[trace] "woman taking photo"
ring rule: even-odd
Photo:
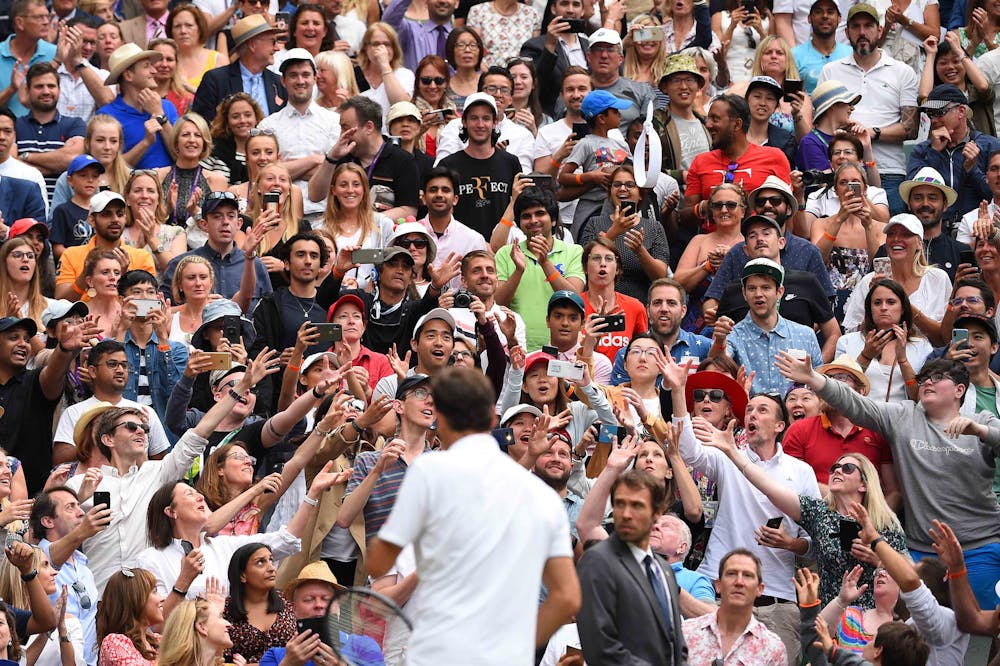
[[[199,255],[192,254],[182,258],[176,266],[171,287],[173,303],[183,303],[174,313],[170,329],[170,340],[190,345],[193,334],[202,326],[202,314],[211,297],[214,284],[214,271],[209,261]]]
[[[726,62],[731,81],[748,81],[753,77],[752,66],[756,53],[757,45],[765,38],[773,33],[773,14],[767,2],[755,2],[752,11],[748,12],[745,4],[739,0],[729,0],[724,11],[712,12],[712,29],[721,43],[728,43],[726,50]]]
[[[278,207],[280,222],[266,232],[259,248],[259,255],[268,271],[273,289],[288,285],[284,264],[281,258],[287,240],[298,233],[305,233],[312,228],[304,218],[300,199],[298,209],[292,191],[293,186],[290,175],[286,167],[280,163],[273,163],[260,168],[253,189],[253,195],[246,214],[250,219],[257,219],[263,212],[263,199],[266,194],[277,192],[279,196]]]
[[[100,176],[99,184],[109,186],[114,192],[122,192],[131,170],[122,155],[121,150],[124,145],[123,131],[119,122],[110,115],[99,114],[92,117],[88,123],[84,141],[84,153],[93,156],[104,168],[104,172]],[[72,198],[73,192],[69,186],[66,173],[64,171],[57,179],[50,208],[53,209]]]
[[[207,20],[201,10],[191,3],[180,3],[171,9],[166,22],[167,36],[175,41],[178,51],[177,69],[183,81],[192,89],[197,90],[205,73],[212,69],[228,64],[228,54],[224,40],[218,40],[216,45],[219,50],[207,49],[204,45],[209,37]]]
[[[542,111],[537,88],[537,78],[534,64],[529,60],[521,58],[514,58],[507,62],[507,67],[514,81],[512,97],[512,106],[515,110],[511,119],[531,131],[532,135],[537,135],[538,128],[550,122],[551,118]]]
[[[325,50],[315,56],[316,72],[316,97],[315,102],[322,107],[336,110],[347,98],[360,94],[349,57],[345,54],[337,51]]]
[[[924,338],[918,336],[914,328],[912,309],[903,287],[892,279],[882,277],[873,281],[864,303],[865,315],[861,330],[846,334],[837,340],[837,355],[847,354],[856,359],[870,382],[870,395],[873,399],[894,402],[917,399],[916,375],[933,349],[932,345]]]
[[[609,239],[597,237],[583,248],[581,260],[586,277],[586,289],[582,295],[586,307],[585,318],[595,313],[624,315],[624,330],[618,334],[601,334],[596,350],[613,362],[619,350],[625,346],[621,341],[630,339],[635,335],[648,331],[648,321],[645,308],[641,300],[616,292],[616,281],[621,272],[621,256],[616,247]]]
[[[655,280],[667,275],[668,242],[663,227],[655,217],[649,206],[643,205],[643,192],[636,184],[633,167],[629,165],[620,165],[613,171],[608,193],[608,199],[600,215],[590,218],[583,224],[579,236],[579,244],[584,245],[602,236],[613,242],[621,258],[620,273],[616,282],[616,291],[641,301],[647,297],[649,285]],[[626,214],[622,209],[622,204],[630,201],[636,213]]]
[[[174,123],[171,146],[175,161],[173,166],[161,167],[157,171],[167,203],[168,216],[167,223],[187,228],[189,218],[198,219],[202,199],[208,193],[227,189],[228,183],[223,175],[200,167],[200,161],[210,154],[212,147],[210,130],[205,120],[197,113],[187,113]]]
[[[456,27],[449,35],[446,42],[446,51],[448,63],[454,70],[448,83],[447,94],[457,110],[464,107],[465,98],[478,90],[479,80],[482,70],[484,57],[486,50],[483,41],[478,32],[466,27]]]
[[[162,625],[164,620],[163,607],[164,597],[158,592],[156,580],[152,573],[144,569],[123,568],[110,576],[105,588],[97,614],[97,640],[100,645],[99,666],[117,666],[125,663],[131,666],[156,666],[160,640],[150,627]]]
[[[264,114],[256,101],[246,92],[237,92],[223,100],[211,125],[212,153],[201,162],[204,166],[223,175],[231,185],[247,182],[247,168],[246,147],[251,131],[264,118]]]
[[[465,26],[479,34],[485,46],[485,66],[504,66],[508,59],[518,56],[520,45],[539,34],[540,17],[537,10],[530,4],[523,4],[515,0],[493,0],[489,2],[473,5],[469,10]]]
[[[800,75],[789,46],[783,38],[775,36],[769,36],[760,41],[751,70],[753,77],[767,76],[772,79],[783,89],[786,80],[801,80]],[[812,102],[803,90],[791,96],[794,102],[786,102],[783,95],[769,121],[777,127],[795,135],[796,140],[800,140],[808,133],[812,126]],[[749,82],[734,84],[731,90],[733,94],[744,96],[749,87]]]
[[[993,108],[995,95],[993,88],[976,62],[963,51],[957,32],[948,31],[942,41],[936,35],[928,36],[922,44],[927,57],[921,74],[918,92],[918,101],[925,100],[935,86],[942,84],[954,85],[967,95],[972,112],[972,121],[977,130],[996,137],[996,126]]]
[[[44,331],[45,327],[42,322],[41,316],[49,304],[49,299],[42,295],[37,257],[32,243],[26,237],[20,236],[11,239],[0,245],[0,280],[0,294],[4,294],[5,316],[15,316],[19,318],[29,318],[35,321],[39,331]],[[36,335],[32,340],[33,352],[39,351],[45,344]]]
[[[194,90],[183,82],[178,67],[178,57],[179,49],[174,39],[160,38],[151,41],[148,48],[161,54],[161,58],[153,64],[153,78],[156,85],[156,89],[161,98],[173,103],[177,110],[178,114],[185,114],[194,97]]]
[[[356,246],[360,248],[383,248],[393,232],[393,223],[389,218],[373,210],[366,172],[359,166],[351,163],[344,163],[337,166],[334,172],[324,218],[324,226],[334,236],[338,250],[345,247]],[[353,278],[357,281],[357,289],[364,289],[370,281],[373,265],[364,264],[350,270],[346,277]]]
[[[171,260],[175,257],[187,251],[187,235],[181,227],[166,224],[166,206],[161,189],[154,171],[135,171],[125,184],[123,191],[126,202],[126,227],[121,236],[123,243],[136,248],[145,249],[151,253],[158,273],[163,273]]]
[[[246,163],[248,180],[244,183],[231,186],[227,189],[238,197],[241,214],[245,214],[254,199],[256,183],[260,172],[264,167],[278,161],[279,153],[279,146],[277,137],[273,130],[262,130],[258,128],[252,128],[246,143]],[[292,203],[293,210],[302,210],[303,205],[302,192],[298,186],[292,185],[291,189]],[[193,231],[189,229],[189,240]]]
[[[662,39],[650,39],[636,40],[636,31],[651,28],[653,33],[657,35],[663,30],[661,23],[657,18],[647,14],[638,15],[631,23],[628,34],[623,43],[625,60],[624,65],[625,76],[635,81],[647,83],[655,88],[658,86],[660,77],[665,68],[667,53],[666,42]]]
[[[113,335],[121,315],[121,305],[118,294],[117,285],[123,271],[118,255],[111,251],[95,249],[88,254],[85,260],[83,274],[88,288],[81,299],[86,301],[91,315],[96,317],[102,334],[106,336]]]
[[[414,92],[412,100],[422,115],[422,133],[416,145],[432,158],[436,155],[436,145],[439,130],[451,119],[457,116],[456,106],[448,94],[451,78],[450,69],[446,61],[436,55],[428,55],[421,60],[416,69]],[[450,113],[431,113],[446,108]]]
[[[901,286],[908,298],[913,313],[911,330],[915,327],[923,331],[924,335],[936,337],[951,293],[951,283],[947,273],[937,267],[929,266],[923,248],[923,226],[919,219],[908,213],[902,213],[891,218],[884,228],[886,249],[890,265],[888,273],[868,273],[860,281],[846,302],[842,324],[845,331],[849,332],[857,330],[861,327],[865,313],[864,306],[872,283],[879,277],[889,277]]]
[[[233,647],[233,642],[229,635],[229,624],[222,616],[222,607],[203,599],[186,601],[177,606],[169,616],[165,624],[162,639],[163,648],[156,666],[216,666],[221,663],[221,656],[224,651]]]
[[[879,187],[881,180],[872,155],[871,138],[868,132],[858,135],[841,133],[834,135],[825,149],[830,170],[835,171],[844,164],[855,163],[863,165],[866,183],[864,196],[870,202],[875,219],[881,222],[888,221],[888,202],[885,190]],[[841,202],[835,186],[822,186],[807,195],[805,215],[796,217],[795,233],[809,238],[813,223],[818,219],[835,215],[841,209]]]
[[[414,83],[414,74],[402,66],[402,51],[396,31],[386,23],[378,22],[369,27],[365,33],[358,54],[358,66],[355,70],[357,83],[362,95],[378,103],[383,108],[383,122],[384,126],[389,107],[396,102],[409,100],[413,93]]]

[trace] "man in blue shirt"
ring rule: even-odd
[[[110,72],[105,85],[119,84],[119,94],[112,103],[100,108],[96,113],[112,115],[122,126],[125,140],[123,154],[125,161],[139,169],[151,169],[172,165],[172,160],[166,147],[178,116],[177,110],[171,102],[160,98],[153,75],[153,63],[161,58],[162,54],[156,51],[146,51],[131,42],[113,51],[109,61]]]
[[[804,85],[805,92],[811,96],[817,84],[817,79],[824,65],[834,60],[846,58],[853,53],[849,44],[836,42],[836,32],[841,19],[841,11],[835,0],[815,0],[810,7],[808,21],[812,29],[811,39],[797,46],[791,51]]]
[[[783,396],[790,383],[777,370],[774,358],[778,351],[810,355],[814,368],[822,363],[821,351],[815,334],[811,328],[787,320],[778,313],[778,304],[784,294],[784,268],[770,259],[760,258],[748,261],[743,269],[743,295],[749,307],[748,316],[735,325],[729,317],[721,317],[716,323],[710,357],[718,356],[725,352],[746,369],[747,375],[754,373],[752,393],[775,393]]]
[[[656,521],[650,534],[650,548],[667,560],[673,570],[678,586],[699,601],[712,606],[704,608],[710,612],[714,610],[716,594],[713,582],[705,575],[684,567],[683,563],[691,547],[692,537],[690,529],[679,516],[667,512]]]
[[[19,100],[18,91],[24,84],[26,74],[29,67],[40,62],[51,62],[56,57],[56,46],[46,41],[50,25],[50,15],[44,0],[16,0],[11,7],[11,19],[15,32],[0,44],[0,81],[4,87],[0,92],[0,106],[6,106],[19,117],[28,111]]]
[[[688,295],[682,285],[672,278],[662,278],[653,282],[648,291],[647,304],[647,313],[650,331],[659,338],[664,349],[669,348],[671,355],[677,363],[681,363],[684,357],[695,357],[695,365],[708,356],[712,341],[705,337],[688,332],[680,327],[686,315]],[[612,385],[618,385],[631,380],[625,368],[625,348],[621,348],[615,356],[611,378]]]
[[[453,28],[453,17],[458,4],[455,0],[429,0],[426,4],[429,19],[425,21],[417,21],[405,17],[405,13],[409,10],[412,0],[397,0],[386,7],[382,20],[396,29],[403,52],[404,67],[416,73],[418,64],[426,55],[435,55],[447,60],[446,45],[447,39]]]

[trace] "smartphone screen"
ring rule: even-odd
[[[93,502],[94,506],[100,505],[102,504],[106,506],[106,508],[111,508],[111,495],[109,491],[95,491],[93,494]]]
[[[858,537],[860,533],[860,525],[853,520],[840,519],[840,529],[839,538],[842,551],[849,552],[853,544],[854,539]]]
[[[673,407],[672,390],[661,388],[658,393],[661,419],[669,423],[673,416]]]
[[[766,521],[766,526],[772,529],[776,529],[780,528],[783,518],[781,517],[774,517],[776,518],[771,518]]]

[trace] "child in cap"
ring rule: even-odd
[[[99,190],[100,177],[105,171],[104,166],[91,155],[83,154],[73,159],[67,170],[67,181],[73,193],[70,200],[56,207],[52,213],[50,242],[56,262],[66,248],[85,244],[93,234],[93,230],[88,221],[90,201],[92,196]]]

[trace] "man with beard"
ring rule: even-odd
[[[807,94],[811,96],[817,84],[817,79],[824,65],[832,61],[842,59],[851,55],[851,46],[837,41],[836,34],[842,16],[840,8],[835,0],[814,0],[809,8],[808,22],[811,27],[811,36],[808,41],[804,40],[791,51]]]
[[[568,489],[568,483],[573,467],[569,437],[564,430],[558,430],[548,435],[549,449],[537,457],[531,471],[549,486],[559,495],[568,517],[572,536],[575,544],[579,537],[576,528],[576,521],[584,500]]]
[[[817,83],[833,79],[841,82],[850,90],[863,92],[862,98],[852,113],[853,120],[863,124],[871,134],[874,155],[881,178],[881,185],[887,192],[891,216],[902,212],[904,203],[897,192],[906,172],[902,142],[915,138],[918,130],[917,96],[918,78],[912,67],[888,56],[878,45],[880,34],[879,12],[869,4],[860,3],[850,8],[847,20],[847,37],[853,49],[853,56],[826,64],[820,72]]]
[[[87,124],[94,114],[95,109],[113,101],[116,93],[104,83],[110,72],[94,66],[90,61],[96,51],[97,41],[97,22],[93,17],[76,16],[67,22],[60,35],[60,41],[64,51],[57,71],[60,84],[58,108],[63,115],[77,117]]]
[[[324,108],[313,100],[316,75],[315,63],[311,54],[305,48],[290,49],[280,66],[282,81],[288,93],[287,106],[262,119],[258,126],[262,130],[273,130],[280,139],[280,158],[294,182],[304,191],[308,191],[308,181],[323,161],[325,153],[331,149],[336,142],[340,132],[340,116],[336,111]],[[316,203],[306,197],[304,203],[304,213],[307,220],[321,218],[326,206],[326,197]]]
[[[680,364],[685,357],[693,357],[695,365],[709,355],[711,340],[703,336],[694,334],[680,327],[686,315],[688,295],[682,285],[672,278],[662,278],[655,281],[650,287],[647,300],[647,314],[651,333],[659,339],[664,350],[669,350],[670,355]],[[610,382],[615,386],[631,380],[625,368],[625,348],[616,353]]]
[[[684,200],[680,213],[682,224],[693,226],[708,222],[708,202],[712,189],[721,183],[739,183],[745,191],[750,192],[760,187],[769,176],[776,176],[781,182],[791,182],[790,168],[787,157],[780,149],[756,145],[748,142],[747,133],[750,123],[750,113],[748,103],[741,97],[725,93],[715,98],[710,107],[704,124],[712,142],[712,151],[696,155],[687,174]]]
[[[447,167],[437,166],[428,171],[423,183],[421,197],[423,203],[427,210],[427,216],[418,221],[429,232],[433,233],[437,249],[435,263],[439,265],[445,262],[446,257],[452,254],[463,257],[463,263],[470,253],[487,250],[486,242],[482,235],[456,219],[453,214],[458,201],[457,193],[460,187],[461,176]],[[461,284],[460,278],[454,278],[448,285],[453,288],[458,288]]]
[[[122,265],[122,272],[129,270],[144,270],[155,275],[157,270],[149,250],[135,248],[123,243],[121,239],[126,220],[124,197],[110,190],[96,193],[91,199],[88,220],[95,233],[86,244],[67,248],[61,256],[59,271],[56,280],[56,298],[74,301],[81,300],[87,292],[88,286],[83,269],[87,255],[95,249],[114,251]]]
[[[93,347],[88,354],[87,361],[94,396],[66,408],[61,415],[53,437],[53,464],[76,460],[77,454],[74,438],[74,430],[81,415],[93,407],[105,402],[117,407],[133,407],[142,411],[150,428],[148,439],[148,454],[151,459],[161,459],[171,446],[157,413],[152,409],[123,397],[128,383],[130,370],[124,345],[116,340],[106,338]]]
[[[83,121],[76,117],[61,115],[57,109],[60,93],[58,73],[51,63],[39,63],[29,68],[26,79],[29,113],[18,118],[15,125],[18,153],[21,160],[42,172],[47,185],[47,199],[51,200],[57,179],[67,168],[72,160],[83,152],[83,139],[86,129]]]
[[[50,27],[48,8],[44,0],[18,0],[7,5],[14,34],[4,30],[5,39],[0,45],[0,79],[4,86],[0,91],[0,107],[8,108],[17,115],[22,115],[27,111],[19,99],[24,90],[25,74],[28,68],[39,63],[50,63],[56,56],[56,46],[47,41]]]
[[[510,202],[514,177],[523,170],[516,156],[504,150],[497,150],[495,130],[498,122],[498,110],[495,99],[485,92],[477,92],[467,98],[462,113],[461,124],[468,143],[464,149],[438,160],[438,164],[459,174],[462,179],[458,189],[458,200],[455,209],[461,220],[484,237],[488,237]],[[488,87],[512,85],[508,79],[500,75],[488,74],[483,77]]]
[[[413,0],[401,0],[387,5],[381,20],[394,28],[397,32],[403,55],[403,66],[413,72],[417,71],[418,65],[425,56],[434,55],[446,60],[446,42],[453,28],[453,18],[459,3],[455,0],[432,0],[426,3],[427,21],[419,21],[404,16],[411,6]]]
[[[962,252],[969,252],[973,249],[965,243],[957,241],[943,227],[943,220],[946,210],[952,208],[958,196],[955,190],[947,185],[939,172],[930,167],[924,167],[914,174],[912,178],[900,184],[899,193],[909,209],[920,221],[923,227],[924,252],[930,265],[934,265],[946,272],[951,282],[955,283]],[[876,252],[876,257],[883,257],[887,256],[885,243]]]
[[[990,195],[983,198],[981,204],[964,213],[955,230],[955,236],[958,241],[974,245],[974,226],[981,216],[991,220],[996,219],[1000,210],[1000,150],[996,150],[987,156],[987,168],[985,174],[985,181],[990,191]],[[4,166],[0,164],[0,172]],[[981,210],[981,205],[985,205],[985,208]]]
[[[921,107],[930,117],[931,127],[928,139],[914,146],[907,164],[907,178],[919,180],[919,173],[930,167],[943,177],[939,179],[958,193],[957,200],[953,199],[944,215],[949,231],[961,215],[977,207],[980,200],[993,198],[985,176],[990,155],[1000,148],[1000,140],[973,128],[968,121],[969,102],[967,96],[956,86],[949,84],[940,84],[933,89]],[[921,217],[911,206],[910,211]]]

